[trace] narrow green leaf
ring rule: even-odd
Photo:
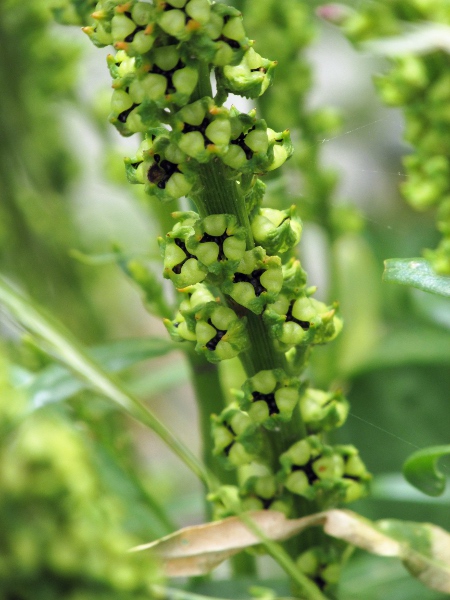
[[[412,258],[408,259],[389,259],[385,261],[385,270],[383,276],[383,281],[411,286],[427,292],[444,296],[450,297],[450,277],[437,275],[428,261],[421,258]]]
[[[0,301],[18,320],[27,329],[55,350],[62,362],[82,379],[91,387],[120,406],[137,420],[153,430],[192,471],[211,489],[215,489],[216,485],[215,479],[208,472],[204,466],[180,440],[139,400],[129,393],[113,375],[108,374],[89,356],[84,348],[76,338],[56,319],[35,303],[16,291],[4,278],[0,275]]]
[[[408,458],[403,467],[403,474],[409,483],[424,493],[430,496],[439,496],[444,493],[446,485],[446,479],[444,475],[438,468],[438,460],[442,457],[450,454],[450,445],[445,445],[426,448],[414,453]]]
[[[105,371],[119,372],[141,361],[162,356],[175,349],[173,344],[168,341],[157,338],[139,338],[134,339],[115,341],[90,349],[89,354]],[[65,400],[75,395],[87,387],[83,381],[76,377],[67,369],[59,365],[50,365],[34,377],[23,389],[28,397],[30,410],[36,410],[48,404]]]

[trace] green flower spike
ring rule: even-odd
[[[342,426],[346,420],[349,409],[349,403],[340,391],[333,393],[311,388],[307,388],[300,399],[300,409],[302,420],[310,433],[326,431]]]
[[[296,245],[300,240],[302,229],[302,225],[300,220],[294,216],[296,209],[294,205],[289,209],[282,211],[263,207],[253,219],[251,225],[253,236],[256,243],[261,246],[270,254],[284,253]]]
[[[241,318],[230,308],[223,306],[216,302],[212,302],[205,305],[196,315],[197,322],[195,331],[197,339],[196,351],[200,353],[204,354],[209,361],[214,363],[237,356],[249,347],[249,342],[246,329],[246,320]]]
[[[253,249],[245,252],[234,273],[224,283],[222,287],[223,291],[239,304],[257,314],[262,312],[267,303],[274,302],[283,284],[283,276],[281,266],[281,259],[276,256],[266,256],[265,250],[259,246]]]
[[[165,239],[160,238],[159,240],[162,255],[164,259],[164,269],[163,274],[165,278],[171,279],[177,288],[184,288],[199,283],[205,279],[207,274],[207,270],[199,262],[196,257],[191,254],[186,247],[186,241],[190,236],[194,234],[194,225],[198,217],[196,213],[189,212],[187,213],[173,213],[174,217],[180,219],[171,232],[167,234]]]
[[[188,238],[186,245],[189,252],[196,256],[201,263],[215,276],[216,283],[220,284],[226,274],[233,273],[243,257],[246,249],[246,234],[245,229],[237,225],[236,219],[234,215],[215,214],[207,217],[197,222],[194,228],[195,234]]]
[[[280,459],[283,469],[284,486],[291,492],[311,500],[318,501],[324,508],[340,502],[351,502],[366,495],[368,491],[368,483],[371,478],[359,456],[357,450],[352,446],[331,446],[323,444],[319,437],[313,435],[303,439],[293,445],[288,451],[281,455]]]
[[[172,143],[167,135],[167,129],[157,128],[146,136],[135,156],[130,158],[125,158],[125,164],[128,180],[132,183],[144,184],[146,193],[164,202],[172,201],[188,194],[196,181],[196,175],[189,167],[186,157],[176,145]]]
[[[219,92],[225,95],[231,93],[251,98],[256,98],[262,95],[272,83],[273,76],[273,72],[277,64],[276,61],[271,61],[262,57],[251,48],[249,48],[238,65],[234,66],[226,66],[216,69],[217,84]]]
[[[247,411],[252,421],[269,429],[276,429],[280,423],[289,421],[300,397],[300,385],[297,379],[288,377],[284,371],[279,369],[260,371],[244,383],[241,391],[235,392],[241,408]]]
[[[278,342],[280,349],[286,351],[295,346],[313,344],[324,344],[334,339],[339,333],[342,327],[342,321],[336,314],[336,307],[330,307],[306,295],[302,295],[294,300],[289,300],[288,296],[280,294],[278,298],[264,313],[264,318],[270,326],[272,335]]]
[[[237,403],[232,403],[224,409],[219,416],[212,415],[212,433],[214,441],[214,454],[221,457],[223,463],[226,468],[233,469],[250,463],[256,459],[262,447],[262,437],[256,426],[245,411],[241,411]]]

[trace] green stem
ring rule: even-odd
[[[224,469],[213,453],[214,447],[211,431],[211,415],[220,413],[225,406],[225,400],[223,394],[217,366],[206,361],[204,357],[198,354],[194,351],[189,351],[187,355],[192,375],[192,382],[198,403],[200,427],[202,439],[202,455],[204,463],[209,470],[214,473],[221,483],[228,484],[234,484],[236,481],[235,472]]]

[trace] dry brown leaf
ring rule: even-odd
[[[411,573],[430,588],[450,594],[450,534],[434,525],[387,520],[374,523],[348,510],[334,509],[298,519],[287,519],[282,513],[274,511],[257,511],[238,517],[230,517],[221,521],[185,528],[154,542],[133,548],[133,551],[151,549],[161,558],[167,576],[189,576],[206,574],[228,558],[247,548],[261,543],[261,537],[255,531],[259,531],[262,536],[273,541],[282,541],[299,533],[307,527],[322,525],[326,533],[374,554],[400,558]],[[246,525],[247,520],[252,521],[252,526]]]
[[[230,517],[220,521],[191,527],[187,527],[154,542],[133,548],[132,551],[151,549],[162,559],[165,571],[170,576],[190,576],[206,574],[223,561],[244,549],[261,543],[260,537],[250,530],[240,517]],[[301,519],[289,520],[280,512],[264,510],[248,513],[248,516],[265,537],[275,541],[281,541],[293,536],[307,527],[322,523],[324,513],[309,516]]]

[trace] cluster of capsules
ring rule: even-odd
[[[437,207],[437,226],[443,237],[435,250],[426,250],[425,255],[433,264],[436,272],[450,275],[450,78],[447,52],[432,44],[428,50],[422,48],[417,51],[406,49],[390,59],[390,69],[386,74],[376,77],[375,82],[382,100],[388,105],[402,108],[405,119],[405,138],[415,150],[403,159],[407,177],[401,185],[402,193],[411,206],[422,212],[432,207]],[[423,2],[419,0],[396,0],[389,3],[376,2],[354,11],[345,7],[332,6],[323,8],[323,15],[341,25],[344,31],[353,42],[358,43],[371,39],[401,34],[406,22],[415,23],[433,22],[450,25],[450,14],[447,0],[436,0],[432,2]]]
[[[325,436],[328,432],[343,425],[348,414],[348,402],[340,391],[328,392],[312,388],[287,375],[282,369],[262,370],[246,381],[240,390],[234,391],[235,401],[224,409],[221,414],[213,417],[213,434],[216,454],[227,469],[238,469],[240,484],[235,490],[226,485],[215,496],[218,512],[222,516],[236,511],[236,497],[240,510],[276,509],[291,514],[295,496],[300,496],[324,508],[343,502],[351,502],[367,494],[370,477],[356,449],[349,445],[332,445],[326,443]],[[268,433],[278,431],[295,416],[295,410],[299,412],[307,431],[306,437],[294,443],[280,456],[276,458],[276,465],[269,453],[270,444],[265,443]],[[231,492],[233,502],[228,500]]]

